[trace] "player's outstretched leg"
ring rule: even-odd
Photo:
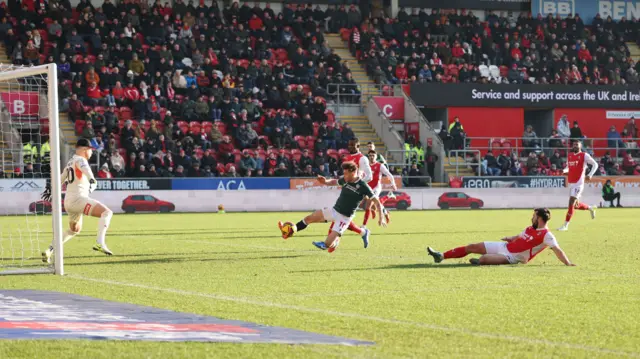
[[[360,227],[351,222],[349,225],[348,230],[356,233],[360,235],[363,241],[364,248],[368,248],[370,235],[370,230],[365,227]]]
[[[98,225],[98,230],[96,242],[96,245],[94,245],[93,250],[98,251],[110,256],[114,254],[107,248],[105,237],[113,215],[113,212],[105,206],[99,203],[93,207],[92,216],[99,218]]]
[[[443,253],[437,251],[430,247],[427,247],[427,251],[429,255],[433,257],[435,263],[439,263],[446,259],[462,258],[469,254],[486,254],[486,249],[484,243],[477,243],[459,247],[450,250]]]
[[[63,235],[63,244],[70,240],[80,232],[80,224],[76,223],[70,223],[70,228],[65,231]],[[53,240],[51,244],[42,254],[42,261],[45,263],[51,263],[51,259],[53,255],[54,251]]]
[[[289,233],[283,230],[283,224],[280,220],[278,223],[278,226],[281,231],[283,239],[291,238],[294,234],[307,228],[307,226],[313,223],[325,222],[323,211],[322,210],[318,210],[302,219],[298,223],[293,226],[293,232]]]
[[[558,231],[567,231],[572,217],[574,213],[575,207],[577,200],[578,199],[574,197],[570,197],[569,202],[568,208],[565,220],[565,222],[562,227],[558,228]]]

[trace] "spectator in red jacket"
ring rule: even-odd
[[[458,41],[457,40],[454,44],[453,48],[451,50],[452,56],[456,59],[460,59],[462,58],[464,54],[464,50],[463,49]]]
[[[108,165],[106,163],[104,164],[103,164],[100,171],[98,172],[97,177],[103,179],[108,179],[113,178],[112,174],[110,173]]]
[[[538,161],[539,167],[542,173],[545,173],[551,169],[551,166],[550,159],[546,156],[544,152],[541,152],[538,158]]]
[[[91,106],[97,106],[102,98],[102,94],[100,90],[95,82],[91,82],[87,89],[87,95],[88,101]]]
[[[254,13],[249,21],[249,27],[252,31],[256,31],[262,28],[263,24],[263,21]]]
[[[522,53],[520,49],[520,45],[519,43],[515,43],[513,48],[511,50],[511,54],[512,58],[516,59],[516,55],[518,55],[517,59],[521,59],[523,58]]]
[[[132,84],[134,83],[129,83],[129,85],[124,90],[124,98],[126,99],[130,106],[135,102],[139,100],[140,98],[140,93],[138,89]]]
[[[623,161],[622,168],[624,172],[628,175],[632,175],[634,172],[635,168],[637,164],[631,153],[627,153]]]
[[[222,160],[225,165],[229,163],[234,163],[235,161],[235,157],[233,153],[234,149],[234,147],[230,140],[229,136],[223,136],[223,140],[222,141],[219,145],[219,152]]]
[[[396,70],[395,74],[397,79],[403,83],[407,81],[408,77],[408,72],[406,68],[404,63],[400,63],[396,68]]]
[[[591,55],[589,50],[587,49],[585,44],[582,44],[579,51],[578,52],[578,59],[581,60],[589,62],[592,61],[592,55]]]

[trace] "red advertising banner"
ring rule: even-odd
[[[39,112],[39,94],[36,92],[0,92],[0,97],[8,109],[12,116],[38,116]]]
[[[404,120],[405,113],[404,108],[404,97],[394,97],[376,96],[372,97],[376,103],[384,114],[391,120]]]
[[[321,189],[325,189],[329,188],[338,189],[340,186],[328,186],[320,184],[315,178],[290,178],[290,189],[304,190]],[[382,177],[383,190],[391,190],[391,180],[386,177]],[[397,189],[402,188],[402,178],[398,176],[394,177]]]
[[[607,180],[611,180],[613,186],[618,189],[623,188],[636,188],[640,187],[640,176],[597,176],[585,182],[586,187],[590,187],[601,188],[605,184]]]

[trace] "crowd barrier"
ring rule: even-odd
[[[116,213],[163,212],[216,212],[219,205],[223,205],[226,211],[234,212],[289,211],[309,211],[334,205],[338,192],[332,189],[320,188],[312,191],[288,190],[163,190],[147,189],[104,191],[93,192],[92,197],[104,203]],[[407,188],[396,191],[383,191],[381,195],[386,201],[386,208],[398,210],[444,210],[467,209],[475,210],[490,209],[528,209],[536,207],[566,208],[569,195],[568,188],[427,188],[423,189]],[[26,184],[32,189],[28,191],[6,191],[1,194],[0,213],[15,215],[33,213],[47,213],[51,211],[50,204],[40,199],[40,190]],[[627,207],[640,207],[640,187],[621,187],[622,203]],[[592,182],[585,190],[582,199],[585,203],[598,204],[603,202],[598,182]],[[33,186],[43,185],[42,180],[33,180]]]

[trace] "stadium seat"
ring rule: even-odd
[[[235,164],[233,163],[229,163],[224,166],[224,172],[227,173],[225,172],[230,172],[231,167],[234,166],[235,168]],[[236,162],[237,164],[237,161]]]
[[[292,149],[291,151],[291,155],[292,159],[298,162],[299,162],[302,154],[300,150],[298,149]]]
[[[348,155],[351,153],[346,149],[341,149],[337,151],[339,152],[338,153],[340,157],[340,158],[344,158],[343,157]]]
[[[495,139],[491,141],[490,148],[493,151],[498,150],[502,148],[502,142],[499,140],[495,140]]]
[[[226,169],[224,164],[222,163],[218,163],[216,168],[217,170],[219,175],[226,173]]]
[[[303,149],[307,148],[307,144],[306,139],[304,136],[295,136],[294,139],[297,143],[299,148],[302,149]]]
[[[82,120],[76,120],[75,125],[74,123],[75,130],[77,135],[80,135],[85,127],[86,121]]]
[[[311,150],[310,152],[316,152],[312,150],[315,148],[315,136],[307,136],[306,139],[307,144],[307,148]]]
[[[220,131],[222,135],[226,135],[227,131],[226,126],[225,124],[219,121],[214,124],[216,125],[218,130]]]
[[[202,128],[204,128],[205,132],[208,133],[210,132],[213,126],[213,123],[206,121],[202,123]]]
[[[187,134],[189,130],[189,126],[187,122],[185,121],[179,121],[178,120],[177,125],[183,133]]]
[[[194,150],[194,157],[199,160],[201,160],[204,154],[204,151],[202,149],[198,148],[197,148],[195,149]]]
[[[121,107],[119,113],[119,119],[128,120],[132,119],[132,112],[130,108],[126,107]]]
[[[313,124],[314,130],[313,128],[313,133],[314,137],[317,137],[318,135],[318,130],[320,126],[320,124],[316,122],[314,122]]]
[[[124,148],[118,148],[118,151],[122,157],[126,160],[127,158],[127,150]]]
[[[190,133],[195,134],[199,134],[201,131],[202,126],[201,125],[199,122],[193,121],[189,123],[189,129]]]

